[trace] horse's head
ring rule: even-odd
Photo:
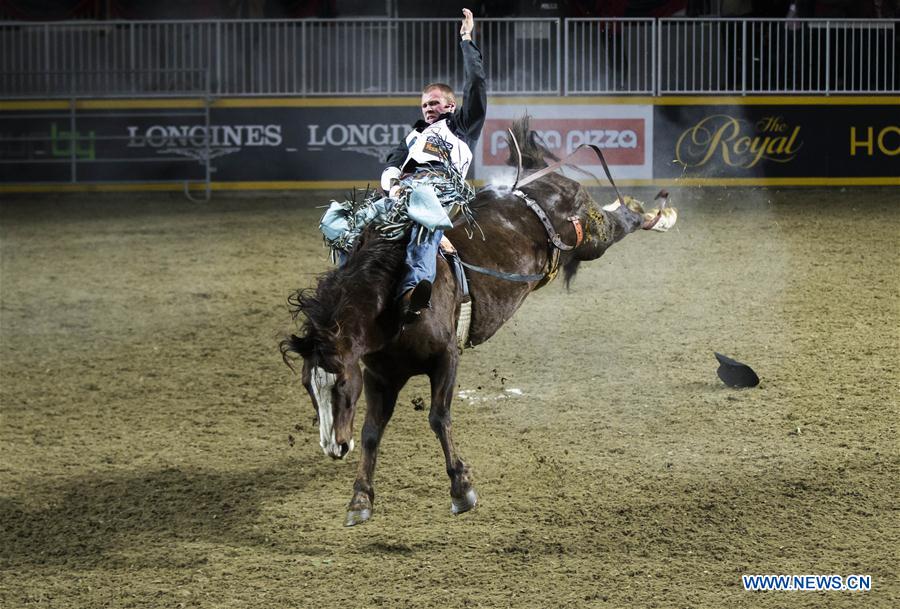
[[[337,459],[343,459],[353,448],[353,424],[357,402],[363,386],[360,358],[378,349],[385,339],[379,323],[379,316],[392,302],[397,272],[405,257],[404,243],[382,239],[373,227],[362,234],[356,248],[344,265],[319,276],[316,289],[299,290],[288,297],[292,317],[304,320],[299,336],[293,334],[281,342],[281,352],[286,363],[291,367],[291,356],[298,356],[303,359],[302,380],[316,410],[320,429],[320,444],[325,454]]]
[[[342,459],[354,449],[353,426],[357,402],[363,386],[362,374],[359,361],[350,354],[349,350],[343,351],[340,347],[327,348],[309,336],[303,337],[292,335],[282,342],[281,350],[286,360],[288,353],[296,353],[303,358],[302,382],[311,399],[319,426],[320,445],[324,453],[334,459]]]
[[[317,415],[320,437],[319,443],[325,454],[335,459],[342,459],[354,449],[353,428],[356,407],[362,388],[362,374],[358,362],[341,366],[336,372],[309,359],[305,359],[302,372],[303,384],[310,396]]]
[[[676,210],[669,206],[669,200],[667,191],[661,191],[656,198],[657,207],[649,211],[645,211],[642,203],[630,196],[624,196],[622,202],[617,199],[612,203],[602,206],[595,202],[580,184],[576,189],[576,195],[571,199],[574,203],[573,215],[582,219],[584,226],[584,236],[583,240],[563,267],[566,286],[568,287],[576,273],[581,262],[594,260],[602,256],[609,247],[631,233],[640,230],[666,231],[675,223],[677,216]]]
[[[577,243],[564,266],[567,287],[580,263],[598,258],[614,243],[638,229],[663,231],[675,224],[676,211],[668,206],[668,193],[662,190],[657,196],[658,208],[646,213],[641,203],[631,197],[626,196],[602,207],[594,201],[585,187],[575,180],[551,171],[562,162],[551,152],[538,134],[530,130],[528,115],[512,123],[506,142],[511,153],[507,163],[517,167],[516,184],[529,185],[526,192],[540,202],[552,219],[555,226],[568,227],[566,231],[577,237]],[[536,170],[533,174],[519,180],[522,170]],[[551,166],[546,162],[548,158],[558,162]],[[574,228],[568,226],[574,222]]]

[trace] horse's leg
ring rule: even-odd
[[[364,387],[367,405],[367,412],[361,435],[362,448],[357,475],[354,485],[354,493],[348,507],[346,526],[352,526],[366,521],[371,518],[374,499],[373,477],[377,456],[378,447],[386,426],[392,416],[398,395],[401,386],[379,377],[366,368],[364,375]]]
[[[469,470],[457,452],[452,439],[451,419],[450,408],[454,390],[459,355],[454,342],[430,374],[432,400],[429,415],[430,426],[440,441],[445,457],[446,469],[451,481],[451,507],[454,514],[465,512],[475,507],[477,500],[477,496],[472,486]]]

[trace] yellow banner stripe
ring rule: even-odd
[[[203,99],[190,98],[188,99],[123,99],[101,100],[80,100],[76,102],[77,109],[172,109],[195,108],[204,108],[205,102]]]
[[[62,110],[69,109],[70,105],[69,101],[51,100],[33,100],[11,101],[4,101],[0,100],[0,111],[24,111],[47,110]]]

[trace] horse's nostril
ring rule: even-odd
[[[341,453],[341,457],[344,457],[349,451],[349,447],[348,443],[344,442],[346,443],[341,443],[340,447]]]

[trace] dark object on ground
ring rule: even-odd
[[[725,356],[715,351],[715,356],[720,364],[716,374],[727,386],[737,388],[754,387],[758,385],[760,380],[756,373],[747,365]]]

